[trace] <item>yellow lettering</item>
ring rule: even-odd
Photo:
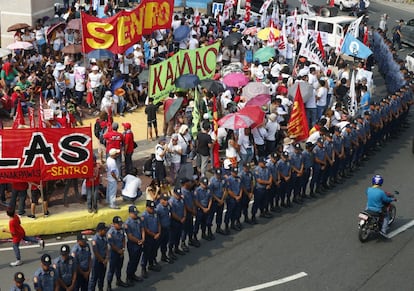
[[[152,29],[153,25],[157,23],[157,19],[158,3],[154,2],[148,2],[145,6],[144,26],[144,29]]]
[[[130,17],[131,25],[130,23],[130,28],[131,38],[134,39],[136,35],[142,36],[143,27],[144,9],[146,7],[140,7],[134,11],[138,12],[136,13],[131,13]]]
[[[90,22],[87,25],[87,30],[89,33],[93,38],[86,38],[86,41],[89,46],[94,49],[106,49],[113,45],[114,40],[114,36],[110,33],[112,32],[114,28],[110,23]]]
[[[130,32],[130,25],[129,27],[130,21],[130,17],[128,16],[120,16],[118,19],[117,24],[118,42],[118,46],[122,47],[130,43],[131,43]]]
[[[171,10],[169,2],[162,2],[159,7],[159,11],[157,19],[158,21],[158,25],[165,25],[169,23],[171,19],[170,20],[171,15],[170,14],[170,10]]]

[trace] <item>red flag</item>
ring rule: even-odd
[[[214,142],[213,149],[213,164],[214,168],[220,168],[219,148],[220,147],[218,141],[217,137],[218,135],[218,118],[217,103],[216,96],[214,96],[213,99],[213,129],[216,137],[216,141]]]
[[[367,46],[369,47],[369,42],[368,44],[369,39],[368,28],[366,27],[364,27],[364,32],[363,43]]]
[[[248,22],[250,21],[251,13],[251,0],[246,0],[245,5],[245,12],[244,21]]]
[[[268,45],[270,46],[274,46],[276,42],[276,38],[274,34],[274,27],[273,22],[274,21],[270,20],[270,28],[268,41]]]
[[[18,100],[18,101],[15,118],[12,127],[13,129],[17,129],[20,125],[25,125],[25,122],[22,108],[20,100]]]
[[[41,128],[46,128],[46,123],[44,119],[44,113],[43,109],[44,101],[43,96],[41,91],[40,93],[39,100],[39,104],[38,121],[38,127]]]
[[[30,128],[35,128],[34,112],[34,108],[33,107],[29,107],[28,109],[28,113],[29,121]]]
[[[112,126],[112,107],[109,107],[108,110],[108,118],[107,125],[108,123],[107,130],[110,131],[108,132],[113,131]]]
[[[333,3],[335,3],[334,0],[330,0],[329,5],[329,7],[334,7],[335,4]]]
[[[291,114],[288,125],[288,136],[294,136],[296,141],[303,141],[309,137],[309,131],[307,119],[304,105],[301,93],[299,83],[297,89]]]
[[[325,61],[325,53],[324,48],[321,37],[320,32],[318,32],[317,39],[317,43],[320,50],[322,56]]]

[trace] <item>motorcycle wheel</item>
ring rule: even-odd
[[[363,224],[365,225],[360,226],[358,235],[359,241],[363,243],[367,241],[369,237],[370,233],[370,231],[367,226],[367,224]]]
[[[389,227],[395,220],[396,214],[396,208],[395,206],[391,204],[389,210],[389,219],[390,217],[388,224]]]

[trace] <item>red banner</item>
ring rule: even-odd
[[[143,0],[136,8],[130,11],[122,11],[111,17],[102,19],[89,15],[85,13],[81,13],[82,32],[82,42],[83,52],[87,53],[93,50],[100,49],[107,49],[114,53],[123,53],[134,44],[141,40],[142,35],[147,35],[158,29],[170,29],[171,26],[174,4],[173,0]]]
[[[64,128],[8,129],[0,130],[0,181],[5,182],[20,181],[35,182],[51,180],[74,178],[85,178],[93,175],[93,155],[91,130],[88,126],[84,128]]]
[[[309,131],[307,119],[303,99],[300,91],[300,87],[298,84],[293,107],[288,125],[288,135],[294,137],[296,141],[303,141],[309,137]]]

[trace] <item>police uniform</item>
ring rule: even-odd
[[[77,274],[76,281],[75,290],[82,290],[80,291],[88,290],[89,278],[90,273],[91,269],[91,250],[89,245],[87,241],[87,237],[82,234],[78,234],[77,239],[78,243],[73,246],[71,252],[72,256],[75,260],[77,268]],[[80,245],[79,241],[82,241],[83,246]]]
[[[16,285],[11,287],[10,290],[11,291],[31,291],[31,289],[29,285],[25,283],[24,284],[25,279],[24,274],[21,272],[16,272],[14,276],[14,280],[16,284]],[[21,284],[19,288],[17,285],[17,283]]]
[[[332,140],[333,136],[329,133],[329,136],[331,140],[326,139],[324,142],[324,147],[326,154],[327,159],[326,161],[326,165],[322,179],[322,184],[325,188],[329,188],[334,185],[333,184],[333,183],[328,184],[330,181],[332,177],[333,169],[333,165],[330,164],[329,160],[333,161],[334,157],[333,155],[334,151],[334,148]]]
[[[109,256],[109,267],[107,277],[108,290],[111,289],[112,280],[114,275],[116,276],[117,282],[116,281],[117,286],[128,287],[128,284],[127,284],[121,280],[121,272],[123,264],[124,259],[125,243],[125,232],[122,225],[123,223],[122,219],[118,216],[113,217],[113,224],[108,231],[107,236],[110,249]],[[115,225],[120,226],[118,230]]]
[[[226,187],[228,190],[228,194],[226,200],[227,211],[225,215],[224,222],[226,227],[225,231],[227,234],[230,232],[229,227],[229,223],[231,224],[231,228],[235,230],[241,230],[241,226],[239,222],[240,206],[241,194],[242,196],[241,189],[240,177],[233,175],[238,173],[238,168],[232,168],[231,170],[232,174],[228,178],[226,182]],[[234,196],[233,198],[232,193]]]
[[[340,183],[339,177],[339,173],[343,170],[344,166],[344,156],[340,157],[344,152],[344,145],[343,138],[340,134],[340,132],[339,128],[335,128],[335,132],[333,136],[333,148],[335,155],[335,159],[333,167],[332,173],[334,180],[335,183]]]
[[[140,217],[138,217],[138,211],[135,205],[130,205],[129,208],[129,213],[133,213],[137,216],[133,217],[129,216],[125,222],[124,228],[128,239],[127,244],[129,259],[126,272],[127,274],[127,283],[129,284],[133,281],[142,281],[142,278],[138,277],[135,273],[139,264],[142,254],[144,241],[143,243],[144,238],[142,233],[143,231],[143,223]]]
[[[60,248],[61,255],[53,261],[53,265],[56,270],[58,274],[58,281],[60,286],[59,290],[63,291],[67,289],[66,288],[75,286],[77,267],[75,260],[70,254],[70,247],[67,245],[62,245],[61,250]]]
[[[279,187],[281,199],[281,206],[284,207],[291,207],[291,194],[292,190],[291,177],[291,167],[289,159],[289,155],[286,151],[282,153],[282,158],[277,162],[276,166],[279,173],[280,181]]]
[[[108,228],[104,225],[106,224],[102,222],[97,225],[96,232],[92,239],[92,249],[94,254],[92,262],[92,268],[91,277],[89,283],[89,290],[95,290],[97,284],[99,290],[103,290],[105,274],[106,274],[107,264],[106,264],[109,256],[108,251],[109,253],[108,246],[108,242],[106,234],[101,235],[98,233]]]
[[[292,180],[291,184],[293,189],[294,198],[293,201],[297,203],[302,203],[302,197],[300,192],[302,183],[304,170],[303,159],[302,150],[301,146],[298,143],[294,145],[295,151],[291,154],[290,159],[290,160],[292,171],[291,170],[292,176]],[[297,171],[301,172],[299,173],[295,172]]]
[[[174,194],[169,200],[171,215],[171,222],[170,235],[169,250],[168,257],[173,260],[177,259],[174,252],[181,255],[185,254],[179,247],[180,240],[181,234],[183,230],[183,224],[182,220],[185,219],[186,215],[187,215],[182,195],[181,188],[174,188]]]
[[[241,208],[241,214],[243,214],[244,218],[244,222],[248,223],[252,222],[250,221],[248,213],[249,203],[252,197],[249,197],[250,193],[253,193],[254,182],[254,178],[252,173],[248,168],[246,171],[246,167],[242,167],[244,168],[240,176],[240,181],[242,189],[242,196],[240,208]]]
[[[209,189],[212,196],[212,205],[210,213],[207,224],[211,226],[215,215],[216,229],[216,233],[225,234],[221,227],[223,219],[224,201],[223,202],[225,187],[225,181],[222,177],[222,169],[215,169],[215,175],[210,178],[209,185]]]
[[[344,150],[345,153],[344,166],[343,176],[345,176],[345,172],[348,172],[351,166],[351,157],[352,152],[351,150],[352,146],[351,141],[351,133],[347,131],[350,127],[349,123],[342,132],[341,134],[343,138]]]
[[[161,253],[162,255],[161,260],[169,263],[173,263],[173,261],[170,261],[168,257],[167,256],[167,247],[169,242],[170,232],[171,221],[170,216],[170,207],[168,203],[169,197],[167,194],[163,194],[160,198],[160,202],[155,208],[155,212],[157,213],[158,217],[161,227],[161,233],[159,241]],[[167,202],[166,206],[162,205],[161,200],[167,201]]]
[[[271,174],[268,168],[265,165],[263,168],[259,165],[254,168],[253,174],[256,182],[254,189],[254,202],[252,208],[252,223],[257,223],[256,218],[256,213],[260,208],[261,215],[265,215],[265,208],[267,188],[268,185],[263,183],[258,182],[258,178],[262,180],[267,181],[271,178]],[[264,158],[259,159],[259,163],[265,163]]]
[[[181,244],[182,248],[185,252],[188,248],[185,243],[187,237],[188,235],[189,241],[189,245],[191,245],[199,248],[200,244],[196,238],[194,238],[194,234],[193,217],[195,217],[196,213],[196,211],[194,205],[194,195],[193,190],[188,189],[184,187],[181,188],[184,200],[184,204],[186,208],[187,212],[186,219],[184,223],[182,236],[181,238],[182,242]]]
[[[270,188],[267,192],[266,190],[265,205],[265,211],[269,211],[269,209],[272,211],[276,211],[277,206],[278,208],[279,201],[279,197],[278,184],[277,186],[276,182],[278,179],[278,173],[276,165],[277,159],[277,153],[272,153],[272,157],[271,158],[266,164],[266,166],[269,170],[272,177],[272,183]]]
[[[52,266],[51,267],[52,261],[51,256],[47,254],[43,254],[41,258],[41,263],[49,268],[45,271],[42,267],[35,271],[33,281],[35,290],[39,289],[43,291],[54,291],[56,290],[56,286],[58,286],[58,278],[59,278],[57,270]]]
[[[202,231],[202,238],[208,240],[214,239],[214,236],[212,234],[211,225],[208,225],[208,234],[206,234],[206,230],[207,226],[208,218],[210,214],[212,201],[212,196],[209,190],[208,185],[208,181],[207,177],[201,177],[201,184],[204,186],[198,186],[195,191],[195,203],[197,208],[197,212],[194,227],[194,233],[195,237],[197,236],[200,226]],[[202,208],[208,209],[206,214]]]
[[[314,156],[315,160],[314,161],[312,178],[310,184],[311,192],[316,188],[315,193],[319,193],[325,189],[322,189],[322,180],[324,168],[323,170],[322,167],[325,168],[326,164],[326,153],[323,146],[324,141],[323,138],[319,138],[317,142],[317,144],[313,149]],[[319,163],[316,159],[320,160],[320,162]]]
[[[307,142],[306,145],[306,150],[302,152],[303,161],[304,167],[304,172],[301,185],[301,195],[302,197],[306,197],[310,198],[306,195],[306,191],[313,166],[314,159],[312,149],[313,145],[311,142]],[[314,197],[313,189],[311,189],[309,196]]]
[[[154,238],[161,232],[161,227],[157,213],[155,211],[155,203],[152,201],[147,201],[146,205],[147,209],[142,215],[145,232],[145,237],[144,252],[143,257],[141,261],[142,271],[142,275],[144,278],[147,277],[147,264],[149,270],[157,271],[161,270],[159,266],[156,261],[157,252],[159,247],[159,238]],[[149,212],[151,208],[152,209],[152,213]]]

